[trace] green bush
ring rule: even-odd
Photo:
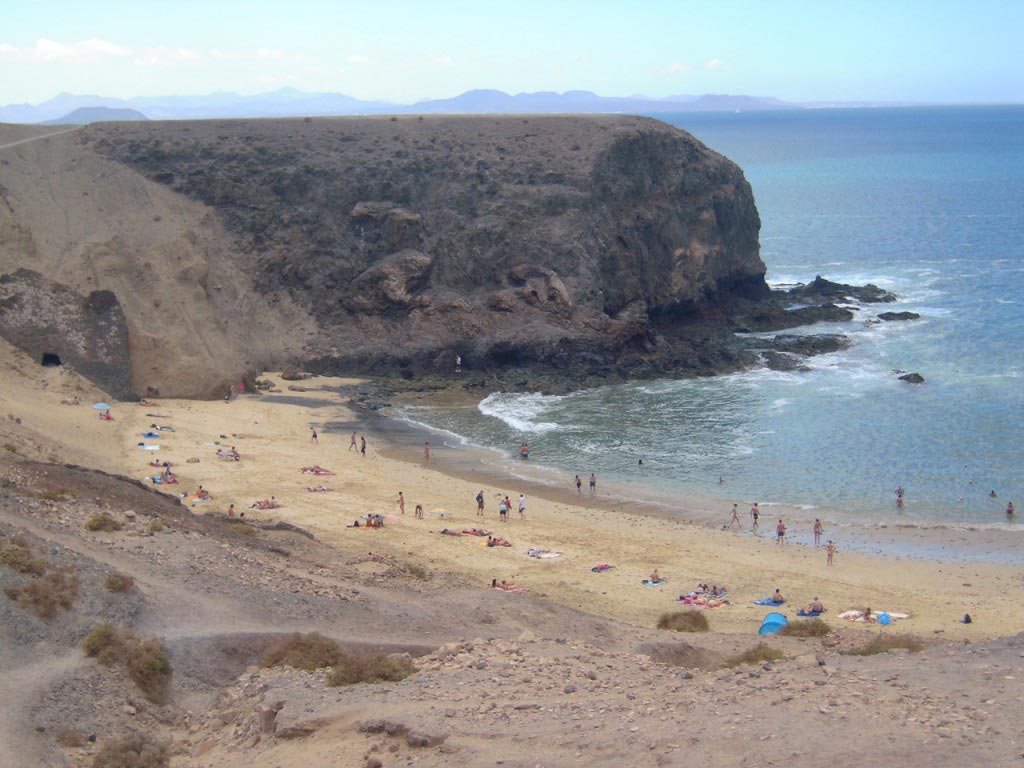
[[[45,561],[34,556],[25,541],[20,537],[13,537],[7,545],[0,549],[0,562],[20,573],[35,575],[42,575],[48,566]]]
[[[166,702],[173,670],[170,660],[161,641],[156,638],[142,639],[137,637],[129,630],[105,623],[93,630],[83,641],[83,649],[87,656],[93,657],[106,666],[123,666],[136,685],[152,703],[161,705]]]

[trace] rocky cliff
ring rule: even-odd
[[[681,131],[651,119],[621,116],[555,117],[403,117],[97,124],[71,134],[19,146],[0,173],[0,269],[27,266],[83,292],[111,289],[123,305],[132,343],[132,387],[139,393],[215,395],[246,370],[294,363],[321,371],[358,373],[449,374],[458,355],[469,370],[501,378],[513,370],[519,386],[545,371],[576,381],[669,373],[711,373],[748,364],[752,358],[731,345],[730,309],[768,294],[758,250],[759,220],[749,186],[737,166]]]

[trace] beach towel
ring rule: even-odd
[[[462,534],[466,535],[483,537],[484,536],[490,536],[494,535],[492,531],[485,531],[477,529],[466,529],[462,531]]]
[[[643,579],[641,583],[646,586],[650,586],[655,587],[661,586],[667,582],[667,579],[663,579],[659,581],[655,582],[648,579]]]
[[[147,413],[146,416],[153,418],[171,418],[171,416],[167,414],[151,413]]]
[[[162,437],[158,433],[152,432],[145,432],[147,433],[142,433],[142,437],[150,439],[159,439]]]
[[[774,602],[771,597],[766,597],[754,602],[752,604],[763,606],[774,606],[786,604],[784,599],[781,603]]]
[[[817,617],[821,615],[824,611],[808,611],[801,609],[797,615],[801,617]]]
[[[873,611],[870,618],[866,619],[862,610],[850,610],[839,614],[838,617],[845,620],[859,622],[877,622],[881,623],[881,616],[885,615],[889,621],[904,619],[909,618],[909,614],[899,613],[888,611]]]
[[[563,554],[559,552],[553,552],[536,548],[529,548],[526,553],[527,556],[540,559],[547,559],[560,557]]]
[[[160,445],[151,445],[139,444],[139,448],[142,450],[153,451],[160,451]]]

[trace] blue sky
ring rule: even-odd
[[[511,91],[587,89],[606,95],[707,93],[744,93],[793,100],[1024,101],[1024,0],[837,2],[635,0],[631,2],[526,1],[514,2],[310,1],[165,0],[161,2],[110,0],[4,0],[0,37],[0,104],[43,101],[62,91],[121,97],[207,93],[219,90],[253,93],[287,86],[402,102],[451,96],[474,87]]]

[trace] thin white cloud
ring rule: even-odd
[[[443,54],[430,57],[433,62],[438,65],[446,67],[453,65],[454,61],[450,56]]]
[[[366,56],[359,54],[351,54],[346,57],[348,62],[356,64],[364,64],[369,62],[369,60]]]
[[[687,73],[692,72],[694,68],[690,65],[681,63],[676,61],[664,68],[661,72],[667,74]]]
[[[185,63],[196,63],[204,60],[204,56],[201,52],[188,48],[159,47],[141,50],[134,59],[134,63],[140,66],[152,67],[163,66]]]
[[[108,58],[120,58],[132,56],[132,49],[95,38],[71,43],[64,43],[42,37],[31,46],[18,47],[8,44],[0,44],[0,60],[9,61],[70,62],[93,62]]]
[[[704,68],[708,70],[714,70],[723,68],[725,64],[721,59],[715,58],[710,59],[704,64]]]

